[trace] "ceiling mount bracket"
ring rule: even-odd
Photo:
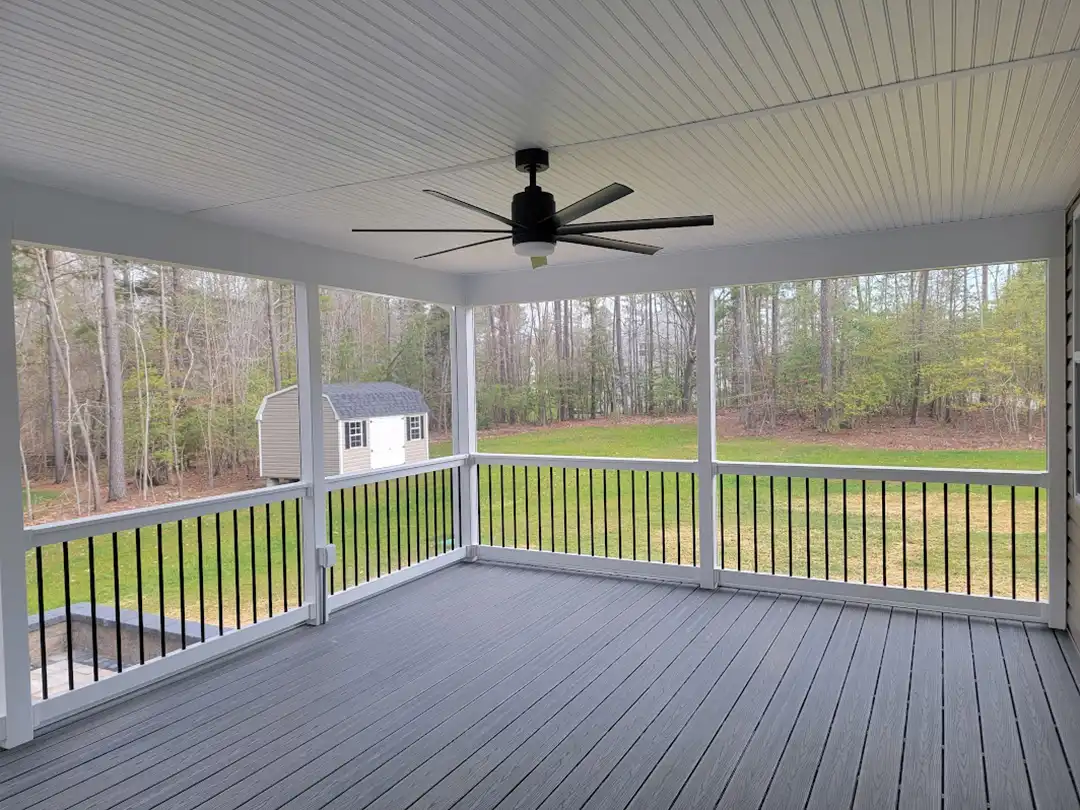
[[[547,150],[539,148],[529,148],[516,151],[515,156],[515,164],[518,171],[525,173],[537,173],[545,171],[549,168],[549,156]]]

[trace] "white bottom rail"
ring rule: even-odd
[[[667,563],[588,556],[569,553],[508,548],[493,546],[477,546],[477,560],[482,561],[529,566],[567,571],[685,584],[700,584],[700,574],[697,568]]]
[[[327,605],[330,613],[432,573],[466,559],[467,547],[460,547],[429,559],[398,570],[327,597]]]

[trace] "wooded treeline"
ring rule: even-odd
[[[1045,395],[1045,271],[1043,263],[1021,263],[726,288],[715,291],[717,406],[737,409],[746,430],[764,430],[794,419],[829,432],[880,416],[903,416],[915,424],[921,417],[951,422],[979,413],[1005,433],[1040,427]],[[681,291],[489,307],[477,315],[478,420],[482,427],[607,416],[689,414],[696,406],[694,292]]]
[[[20,397],[22,466],[27,485],[44,480],[67,484],[77,515],[100,509],[103,501],[150,497],[155,487],[170,486],[172,497],[184,497],[258,475],[257,409],[266,394],[297,381],[293,285],[173,266],[20,246],[14,250],[17,346]],[[431,409],[431,431],[446,430],[450,416],[449,316],[435,305],[342,291],[321,291],[323,378],[328,382],[391,380],[422,390]]]

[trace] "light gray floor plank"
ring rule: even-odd
[[[629,805],[634,808],[668,807],[675,799],[706,749],[775,644],[780,649],[793,651],[817,609],[817,601],[781,597],[774,604],[770,616],[760,625],[761,634],[754,645],[746,645],[659,761]],[[598,792],[587,806],[609,806]]]
[[[944,751],[944,810],[965,810],[972,807],[985,807],[987,803],[979,721],[979,713],[969,625],[966,617],[945,615],[943,619],[944,723],[945,744]]]
[[[1025,629],[1032,649],[1046,695],[1074,778],[1080,773],[1080,693],[1058,641],[1057,633],[1044,626],[1028,625]]]
[[[539,762],[524,760],[515,754],[462,798],[461,806],[479,810],[495,807],[538,807],[582,762],[588,767],[591,782],[607,772],[667,705],[675,695],[725,639],[754,600],[753,594],[739,592],[730,596],[720,611],[660,678],[614,722],[596,717],[576,728]]]
[[[313,735],[305,734],[306,740],[297,746],[274,746],[269,758],[262,749],[250,754],[238,781],[231,772],[215,778],[214,784],[198,788],[195,793],[212,795],[218,807],[236,807],[253,800],[271,805],[277,796],[303,790],[330,776],[353,759],[379,744],[385,747],[393,741],[402,748],[467,707],[481,705],[474,701],[495,701],[502,695],[511,696],[515,690],[515,660],[496,671],[490,681],[480,678],[481,692],[459,690],[450,692],[446,699],[417,707],[408,704],[381,717],[356,714]],[[589,625],[580,632],[575,631],[550,646],[545,662],[549,666],[577,650],[596,635],[595,630],[614,622],[628,622],[655,603],[664,590],[652,585],[627,583],[615,600],[594,611]],[[182,801],[167,803],[169,809],[198,806],[185,796]],[[569,596],[569,600],[581,608],[581,602]],[[527,673],[518,680],[527,681],[533,674]],[[532,654],[531,650],[524,654],[527,659]],[[433,674],[437,677],[442,675],[437,669]]]
[[[678,810],[690,810],[704,806],[717,806],[741,762],[760,756],[769,743],[768,736],[774,733],[786,738],[841,613],[841,604],[834,602],[823,602],[804,624],[795,613],[706,750],[672,806]],[[743,783],[753,793],[758,789],[753,780],[761,773],[753,769],[744,773],[749,779]],[[745,806],[744,797],[736,794],[731,797],[733,806]],[[762,744],[754,752],[749,751],[755,738]],[[764,729],[765,733],[760,738],[756,733]]]
[[[734,806],[733,797],[742,796],[745,806],[756,806],[768,795],[768,803],[778,807],[801,806],[809,793],[841,691],[847,677],[866,614],[866,606],[851,604],[844,607],[804,702],[792,718],[793,726],[787,739],[778,734],[771,737],[754,735],[757,751],[749,749],[721,802],[721,806]]]
[[[992,807],[1024,809],[1033,806],[1030,784],[1024,760],[996,625],[993,620],[972,617],[969,621],[976,675],[976,681],[989,801]]]
[[[1032,653],[1023,626],[1018,622],[998,621],[998,630],[1019,726],[1021,741],[1037,808],[1080,807],[1080,799],[1075,788]]]
[[[722,609],[732,593],[728,592],[720,596],[703,593],[701,603],[655,650],[620,682],[616,674],[609,670],[603,678],[595,680],[561,706],[546,722],[540,723],[539,705],[524,714],[449,774],[411,806],[412,810],[444,810],[457,802],[494,771],[504,765],[509,765],[504,793],[511,788],[534,766],[577,729],[592,730],[598,737],[636,703],[642,701],[644,695],[686,651]],[[477,803],[471,799],[465,804],[476,809]],[[624,671],[630,663],[619,659]]]
[[[895,806],[900,782],[905,722],[909,689],[915,626],[915,612],[897,609],[892,614],[864,748],[853,808],[870,810]],[[854,757],[858,752],[849,752]]]
[[[432,756],[420,750],[416,767],[390,789],[382,792],[369,804],[364,799],[378,787],[378,774],[370,787],[361,782],[326,805],[330,808],[350,808],[360,806],[390,810],[409,805],[437,784],[442,775],[454,770],[491,741],[500,743],[492,758],[499,762],[499,751],[525,739],[532,730],[541,725],[570,700],[595,681],[619,685],[695,613],[703,600],[703,591],[695,590],[689,593],[672,594],[670,607],[661,603],[651,616],[645,617],[637,631],[620,637],[621,644],[611,644],[576,671],[566,671],[564,676],[553,678],[555,684],[530,704],[491,713]]]
[[[993,807],[1080,807],[1074,776],[1080,756],[1080,696],[1071,641],[1043,626],[731,591],[712,592],[670,585],[463,563],[339,612],[326,627],[303,628],[56,728],[23,749],[0,753],[0,810],[31,807],[52,810],[213,810],[344,807],[480,810],[519,808],[708,808]]]
[[[825,730],[826,740],[813,780],[807,807],[819,810],[840,807],[850,807],[855,790],[860,763],[860,756],[865,740],[892,611],[886,608],[870,607],[867,612],[855,651],[830,724]],[[775,780],[763,805],[774,810],[784,810],[796,802],[798,796],[787,795],[781,780]]]
[[[499,643],[453,644],[451,639],[444,639],[445,649],[438,657],[432,657],[416,678],[358,679],[348,673],[335,690],[319,696],[309,689],[307,695],[317,697],[283,715],[284,706],[280,706],[262,723],[247,730],[247,736],[227,746],[192,748],[158,768],[127,781],[123,787],[131,799],[116,806],[117,810],[150,807],[175,795],[168,807],[199,807],[202,802],[250,774],[257,767],[273,761],[317,737],[379,722],[386,724],[385,716],[404,704],[417,715],[461,684],[474,687],[484,681],[478,667],[498,664],[533,644],[557,642],[585,617],[566,616],[586,609],[598,616],[608,603],[631,589],[612,586],[610,582],[596,589],[581,582],[573,586],[580,591],[580,601],[563,599],[552,610],[549,630],[537,639],[514,632],[512,624]],[[114,801],[120,796],[109,793]],[[243,767],[231,767],[241,761]]]
[[[934,612],[920,611],[917,616],[902,766],[899,807],[908,808],[940,808],[942,801],[942,751],[943,739],[942,716],[942,616]],[[970,738],[956,743],[976,749],[977,740]]]
[[[773,594],[758,594],[740,615],[739,620],[715,647],[659,714],[637,738],[617,737],[610,733],[604,736],[603,744],[581,761],[541,805],[545,808],[566,807],[582,807],[595,792],[608,806],[624,808],[659,760],[750,639],[755,638],[760,624],[768,614],[776,599]],[[773,636],[779,630],[780,622],[774,622]],[[515,806],[528,807],[525,803],[511,802]],[[790,603],[785,603],[785,610],[790,613]]]

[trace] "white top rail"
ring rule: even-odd
[[[292,483],[243,492],[226,494],[130,510],[113,514],[105,514],[27,527],[24,532],[27,550],[58,543],[100,536],[237,509],[279,502],[304,495],[306,487],[303,483]]]
[[[548,466],[566,468],[620,470],[629,470],[651,472],[693,473],[697,471],[697,462],[692,460],[562,456],[538,455],[521,455],[486,453],[473,454],[474,461],[481,464],[496,464],[510,466]]]
[[[333,491],[416,475],[420,475],[441,470],[462,467],[468,460],[468,455],[460,454],[423,461],[416,463],[366,471],[359,473],[349,473],[327,477],[325,481],[328,490]]]
[[[1045,486],[1048,479],[1048,471],[998,470],[983,469],[830,465],[723,461],[714,463],[715,474],[771,476],[788,478],[837,479],[921,483],[937,483],[1006,486]]]

